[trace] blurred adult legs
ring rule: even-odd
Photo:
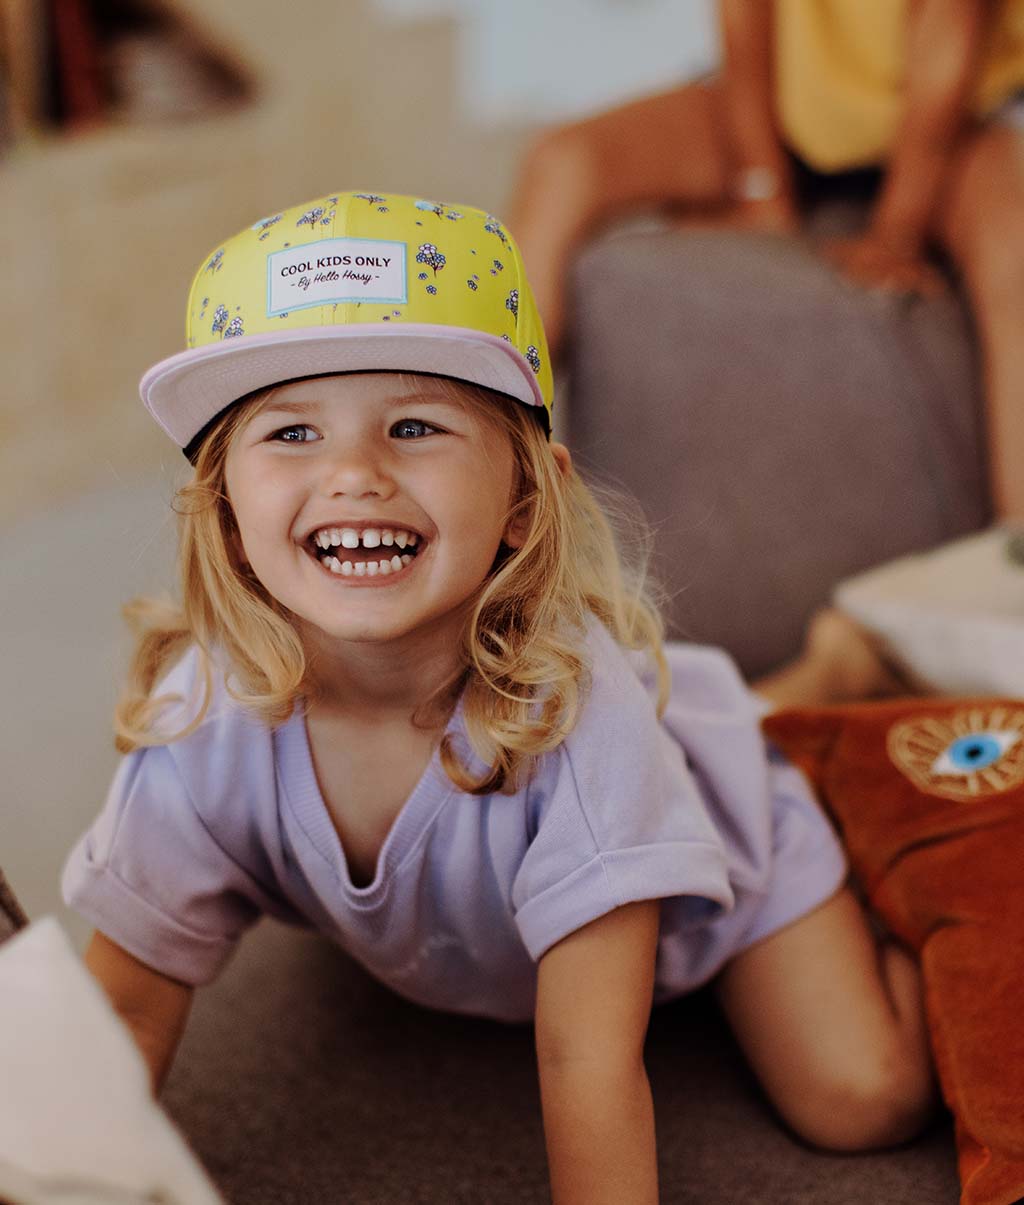
[[[1024,528],[1024,131],[1006,125],[990,124],[968,138],[955,164],[937,221],[937,234],[962,273],[969,294],[982,348],[992,494],[997,517]]]
[[[713,207],[725,202],[728,174],[726,143],[720,128],[718,86],[714,81],[703,81],[650,97],[544,133],[527,152],[515,189],[509,221],[522,251],[553,354],[558,350],[564,331],[567,276],[573,251],[594,229],[622,212],[647,204]]]
[[[531,146],[522,164],[509,219],[522,249],[553,353],[557,355],[565,332],[568,271],[574,251],[598,227],[625,212],[650,204],[735,225],[746,225],[741,209],[730,199],[731,155],[724,119],[722,89],[714,79],[674,89],[547,132]],[[954,162],[937,214],[934,231],[961,272],[971,301],[982,349],[992,488],[997,517],[1024,528],[1024,338],[1020,333],[1024,306],[1024,131],[994,122],[970,134]],[[755,224],[772,229],[772,214],[756,213]],[[789,222],[774,222],[783,231]]]

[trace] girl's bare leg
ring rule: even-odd
[[[938,1099],[928,1048],[919,972],[912,957],[895,944],[877,945],[858,902],[845,888],[813,912],[749,947],[733,960],[718,979],[718,993],[731,1026],[752,1067],[781,1116],[800,1137],[818,1146],[843,1152],[879,1148],[910,1140],[928,1123]]]
[[[993,122],[967,138],[952,167],[950,181],[937,220],[937,234],[962,273],[968,290],[982,345],[992,494],[997,517],[1024,528],[1024,340],[1021,336],[1021,317],[1024,313],[1024,130]]]
[[[778,707],[812,707],[896,695],[917,693],[882,657],[874,641],[864,630],[837,609],[823,609],[813,617],[808,628],[803,649],[798,657],[778,671],[752,684],[752,689]]]
[[[643,204],[715,207],[725,202],[728,173],[725,140],[720,129],[718,84],[703,80],[546,132],[527,151],[512,198],[508,222],[520,246],[553,354],[558,349],[564,329],[567,273],[573,251],[592,230],[618,214]]]
[[[718,991],[730,1023],[753,1068],[782,1117],[805,1140],[827,1148],[848,1151],[892,1145],[912,1137],[926,1123],[937,1099],[928,1050],[919,973],[912,957],[896,944],[877,945],[861,906],[850,890],[844,888],[818,909],[741,952],[719,977]],[[871,638],[839,610],[823,609],[812,618],[800,656],[775,674],[754,684],[754,689],[780,707],[819,706],[911,691],[884,661]]]

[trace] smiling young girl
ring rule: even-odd
[[[845,1150],[903,1140],[923,1122],[933,1096],[915,967],[899,949],[877,946],[844,880],[844,858],[800,775],[762,745],[760,709],[724,653],[662,642],[660,621],[609,522],[550,433],[551,376],[545,342],[516,246],[496,218],[474,209],[369,193],[339,194],[267,217],[218,248],[198,270],[189,300],[188,349],[147,372],[141,389],[148,408],[195,466],[194,479],[180,492],[182,608],[135,605],[140,640],[115,724],[123,759],[103,811],[68,859],[64,896],[98,927],[86,960],[135,1034],[159,1085],[184,1027],[194,987],[214,979],[246,928],[263,913],[321,930],[395,991],[431,1007],[514,1021],[533,1019],[555,1202],[654,1202],[657,1196],[653,1109],[641,1052],[651,1006],[715,978],[736,1033],[782,1117],[809,1140]],[[844,661],[851,645],[828,617],[814,627],[804,659],[764,688],[777,701],[830,699],[880,684],[872,660]]]

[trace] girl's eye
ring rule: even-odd
[[[421,420],[405,419],[395,423],[391,430],[392,434],[400,439],[417,439],[423,436],[440,430]]]
[[[272,434],[271,440],[281,442],[293,442],[300,443],[309,442],[316,437],[315,431],[308,425],[301,424],[282,428]]]

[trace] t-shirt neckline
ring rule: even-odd
[[[365,906],[375,903],[386,895],[392,877],[447,801],[459,792],[440,764],[440,741],[422,774],[395,817],[379,852],[373,881],[360,888],[353,883],[340,838],[334,826],[317,780],[303,703],[299,700],[290,718],[274,732],[276,759],[279,765],[281,791],[307,840],[319,856],[327,862],[334,876],[345,893]],[[464,759],[469,746],[464,739],[461,697],[447,723],[444,735],[453,738],[454,751]],[[472,758],[474,771],[480,766],[479,759]]]

